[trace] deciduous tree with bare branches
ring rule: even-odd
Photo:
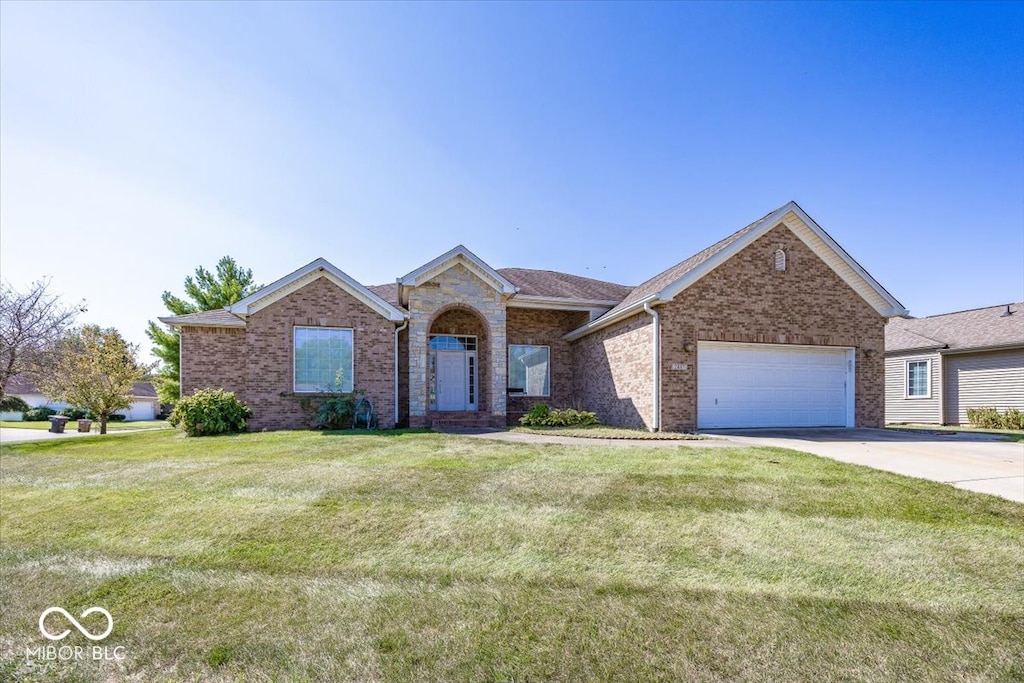
[[[50,349],[65,335],[79,313],[85,311],[84,302],[76,306],[67,305],[56,295],[49,291],[49,281],[44,279],[35,282],[24,292],[20,292],[7,283],[0,284],[0,400],[6,396],[6,388],[10,379],[19,374],[30,372],[46,351]]]

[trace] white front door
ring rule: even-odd
[[[437,411],[466,411],[468,406],[467,353],[459,351],[436,351]]]

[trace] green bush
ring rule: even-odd
[[[62,411],[62,414],[66,416],[71,420],[77,420],[89,417],[89,411],[80,408],[70,407]]]
[[[57,411],[54,410],[45,406],[40,406],[28,409],[23,414],[23,420],[27,422],[34,422],[47,421],[50,416],[56,414]]]
[[[544,403],[533,405],[528,413],[520,418],[520,424],[526,426],[538,426],[561,427],[596,425],[600,423],[595,413],[573,409],[551,409]]]
[[[18,412],[23,413],[30,410],[30,406],[22,399],[20,397],[7,395],[2,399],[0,399],[0,412]]]
[[[236,398],[234,393],[219,389],[205,389],[196,391],[193,395],[181,398],[167,420],[176,427],[181,427],[188,436],[205,436],[241,432],[245,431],[251,412],[247,406]]]
[[[1024,430],[1024,413],[1014,408],[1007,409],[1005,413],[1000,414],[996,408],[967,408],[968,421],[974,426],[981,428],[1019,430]]]
[[[1024,412],[1021,411],[1014,408],[1010,408],[1003,414],[1003,424],[1005,429],[1018,430],[1024,430]]]
[[[315,429],[338,430],[351,428],[357,398],[352,394],[335,396],[326,397],[318,400],[313,413],[313,421]]]

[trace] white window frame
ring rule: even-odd
[[[350,372],[352,379],[352,391],[355,391],[355,376],[354,372],[355,362],[355,335],[354,328],[315,326],[307,326],[293,325],[292,346],[293,393],[312,394],[322,394],[326,393],[322,389],[310,390],[298,390],[297,385],[296,348],[296,337],[298,330],[317,330],[346,331],[350,333],[352,349],[351,358],[351,367]]]
[[[517,344],[509,343],[506,355],[506,363],[508,364],[510,360],[511,352],[512,347],[519,347],[542,348],[547,349],[548,359],[548,390],[546,394],[529,394],[525,392],[513,394],[516,397],[542,398],[551,398],[551,394],[553,381],[552,360],[551,350],[549,345],[533,344]],[[508,376],[509,380],[511,376],[510,370]]]
[[[918,358],[916,359],[906,359],[904,369],[905,399],[915,400],[918,399],[931,399],[932,373],[932,364],[930,358],[922,359]],[[926,363],[926,394],[914,395],[910,394],[911,385],[909,372],[911,364]]]

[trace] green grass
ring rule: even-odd
[[[138,421],[111,421],[107,423],[107,431],[129,431],[143,429],[169,429],[173,427],[165,420],[140,420]],[[50,426],[50,421],[0,421],[0,427],[9,428],[49,430]],[[66,431],[77,431],[77,421],[69,421],[65,426]],[[91,428],[94,433],[99,431],[99,423],[94,421]]]
[[[672,448],[524,445],[421,432],[345,435],[293,431],[188,440],[173,432],[148,432],[108,440],[82,439],[0,446],[3,515],[0,524],[0,680],[131,681],[590,681],[1007,681],[1024,679],[1024,504],[779,449],[700,447],[699,442]],[[56,604],[76,615],[95,604],[111,611],[116,626],[103,645],[124,647],[124,661],[26,664],[25,648],[46,645],[36,626],[41,611]],[[75,630],[63,644],[92,646]]]
[[[967,433],[990,434],[1002,436],[1007,440],[1015,442],[1024,442],[1024,431],[1016,430],[992,429],[971,427],[969,426],[956,426],[912,424],[888,424],[885,428],[890,429],[915,431],[921,430],[930,431],[946,431],[962,433]]]
[[[630,440],[703,440],[709,437],[697,434],[674,432],[650,432],[645,430],[631,429],[601,425],[589,425],[587,426],[559,427],[533,426],[523,426],[513,427],[511,431],[570,437],[603,439]]]

